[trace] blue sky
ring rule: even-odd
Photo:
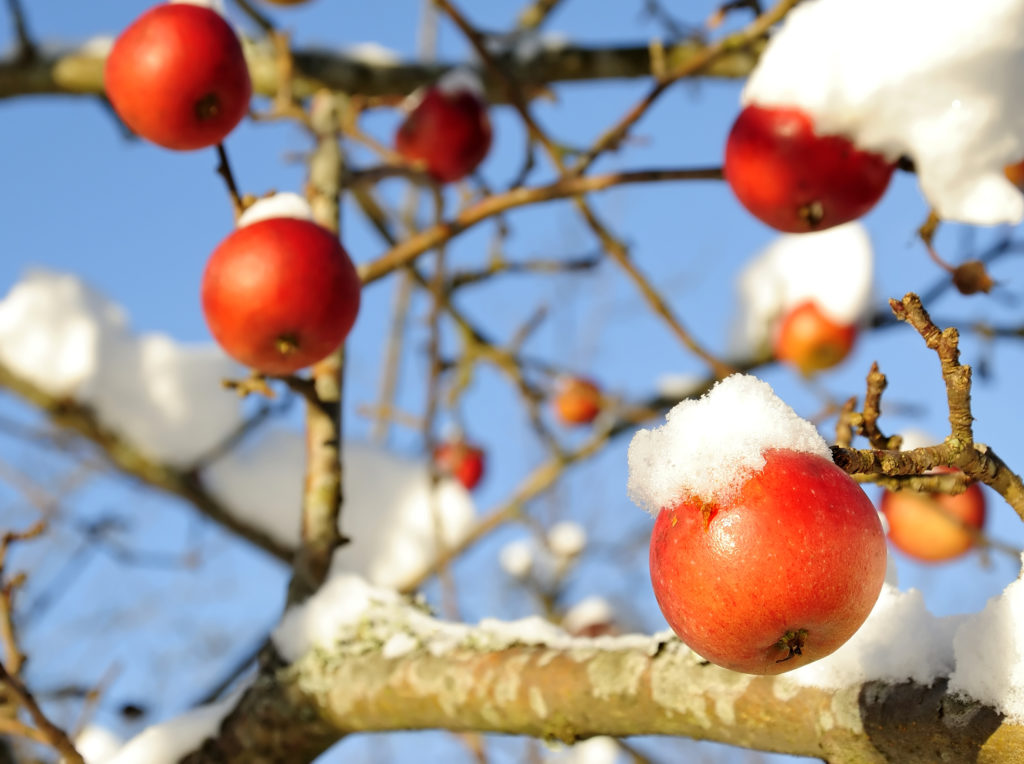
[[[211,150],[178,154],[126,138],[97,99],[33,97],[0,101],[0,228],[0,294],[32,266],[74,272],[125,308],[137,330],[165,332],[186,343],[210,341],[199,307],[198,283],[207,256],[232,227],[230,207]],[[120,666],[100,715],[113,724],[116,701],[156,692],[155,717],[182,709],[272,623],[280,606],[284,571],[197,520],[186,509],[114,478],[100,478],[74,493],[71,516],[82,519],[113,511],[132,520],[131,541],[147,549],[175,553],[200,540],[204,561],[198,568],[164,570],[123,566],[101,555],[78,568],[74,602],[54,610],[27,631],[38,647],[38,683],[52,685],[62,671],[93,682],[115,663]],[[699,362],[679,346],[610,262],[583,276],[508,277],[460,293],[459,305],[496,338],[507,338],[541,305],[550,313],[526,349],[594,377],[615,394],[645,396],[659,374],[701,371]],[[776,235],[743,211],[722,182],[627,187],[592,198],[596,206],[697,337],[712,348],[723,348],[734,303],[733,278],[737,268]],[[620,555],[584,562],[568,581],[567,601],[602,592],[621,604],[638,627],[663,628],[647,584],[644,539],[650,520],[625,498],[625,439],[619,439],[600,456],[572,469],[551,497],[534,502],[531,511],[544,522],[570,517],[584,523],[599,548],[627,537],[638,541]],[[909,328],[898,326],[862,339],[850,360],[809,387],[788,369],[768,367],[761,374],[798,413],[811,416],[821,409],[823,393],[840,400],[862,394],[864,373],[876,358],[889,378],[887,432],[914,425],[941,437],[947,429],[937,360]],[[740,83],[682,82],[665,95],[636,128],[628,147],[599,161],[594,170],[717,165],[738,103]],[[541,455],[515,394],[492,369],[479,371],[460,411],[468,431],[488,447],[490,471],[476,498],[482,510],[501,502]],[[370,40],[413,56],[421,2],[347,3],[321,1],[271,14],[295,33],[296,44],[337,47]],[[928,211],[911,176],[899,173],[881,204],[864,220],[876,244],[878,301],[927,288],[943,277],[913,235]],[[1024,449],[1017,431],[1022,343],[987,343],[965,332],[964,360],[987,360],[991,375],[974,386],[976,434],[1014,467],[1024,466]],[[553,137],[572,145],[586,145],[647,90],[643,80],[557,86],[554,100],[537,101],[532,111]],[[305,170],[288,156],[308,149],[306,137],[294,126],[245,122],[226,141],[237,178],[245,191],[301,190]],[[937,569],[898,559],[902,586],[919,586],[935,613],[975,612],[1017,574],[1015,562],[996,553],[986,568],[976,555]],[[394,283],[390,278],[369,288],[350,345],[346,423],[352,436],[366,438],[370,424],[356,409],[374,400]],[[639,43],[665,30],[642,15],[640,0],[566,0],[547,27],[583,44]],[[28,9],[31,31],[43,44],[72,42],[117,31],[149,5],[130,0],[84,3],[33,0]],[[505,251],[512,258],[587,254],[598,248],[567,202],[511,213]],[[475,548],[459,566],[464,617],[526,615],[531,602],[502,577],[495,560],[502,543],[523,533],[509,529]],[[928,308],[941,320],[1021,323],[1021,260],[1011,255],[992,266],[999,288],[990,296],[963,297],[950,290]],[[523,131],[510,108],[493,110],[496,141],[481,173],[496,188],[507,184],[522,164]],[[413,412],[422,406],[425,303],[417,302],[400,403]],[[936,242],[950,261],[980,250],[1004,231],[948,226]],[[384,253],[384,243],[346,205],[342,241],[358,263]],[[495,229],[487,222],[450,247],[450,261],[464,265],[484,263]],[[516,0],[462,4],[480,28],[507,28],[522,5]],[[1007,543],[1024,544],[1019,518],[990,492],[990,534]],[[37,470],[44,456],[7,437],[0,440],[0,461]],[[457,30],[442,22],[439,58],[464,61],[469,53]],[[383,109],[365,118],[364,129],[388,143],[399,117]],[[420,447],[417,433],[395,429],[390,446],[411,454]],[[703,0],[676,9],[695,23],[715,6]],[[34,559],[42,579],[58,581],[62,561]],[[381,186],[385,199],[397,203],[406,187],[396,179]],[[0,411],[24,419],[30,415],[6,398],[0,398]],[[3,511],[23,518],[24,508],[8,497]],[[531,184],[552,177],[543,160]],[[76,536],[69,529],[63,553],[70,559]],[[370,161],[362,149],[354,150],[353,164]],[[449,190],[448,209],[455,210],[459,199]],[[510,745],[499,743],[496,762]]]

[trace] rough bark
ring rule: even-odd
[[[837,764],[860,762],[1003,762],[1024,760],[1024,727],[1006,722],[993,708],[948,694],[944,678],[931,684],[871,682],[838,690],[801,687],[786,677],[756,677],[727,671],[702,660],[674,638],[638,637],[563,640],[552,646],[520,644],[478,629],[456,644],[439,644],[415,630],[406,632],[419,646],[399,657],[387,657],[385,634],[363,624],[346,632],[332,648],[316,650],[260,679],[225,723],[218,738],[184,760],[189,764],[243,761],[257,763],[310,761],[346,733],[414,729],[496,732],[571,742],[594,735],[672,735],[723,742],[754,749],[818,757]]]

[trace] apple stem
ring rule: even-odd
[[[789,660],[798,655],[802,655],[802,650],[808,631],[805,629],[787,631],[776,643],[777,648],[789,651],[787,656],[776,661],[776,663],[781,663]]]
[[[195,114],[198,120],[202,122],[217,117],[221,111],[220,97],[214,92],[210,92],[201,97],[195,104]]]
[[[296,352],[299,348],[299,341],[297,336],[293,333],[287,333],[279,336],[276,341],[276,348],[281,355],[286,356]]]
[[[816,200],[801,207],[798,212],[800,218],[812,229],[817,227],[822,221],[824,217],[824,208],[821,202]]]

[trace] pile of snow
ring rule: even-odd
[[[569,521],[562,521],[555,524],[548,530],[547,537],[548,546],[552,553],[559,557],[568,558],[578,556],[586,546],[586,533],[582,526],[575,522]]]
[[[575,637],[538,615],[507,622],[489,618],[482,619],[476,626],[439,620],[390,589],[372,586],[357,575],[336,573],[318,592],[301,604],[290,608],[272,635],[275,647],[286,661],[294,662],[314,649],[366,651],[366,644],[379,643],[389,658],[398,658],[420,649],[436,657],[469,646],[477,650],[502,650],[514,645],[542,645],[557,649],[645,650],[654,655],[663,641],[672,638],[669,632],[649,636],[637,635],[591,637]]]
[[[374,41],[366,41],[345,46],[340,52],[343,57],[371,66],[380,67],[393,67],[401,64],[401,54]]]
[[[246,209],[239,218],[236,225],[240,228],[262,220],[284,217],[312,221],[313,216],[312,210],[307,200],[302,196],[293,192],[280,192],[257,200]]]
[[[562,627],[571,634],[579,634],[592,627],[597,627],[612,624],[615,619],[614,610],[608,600],[598,595],[591,595],[570,608],[562,618]]]
[[[764,451],[774,448],[788,449],[816,454],[831,461],[831,453],[825,441],[811,423],[801,418],[775,394],[768,384],[750,375],[735,374],[718,383],[701,399],[683,401],[668,412],[666,424],[651,430],[641,429],[634,436],[628,451],[629,478],[627,488],[630,499],[653,515],[688,495],[709,502],[722,501],[739,490],[748,477],[765,466]]]
[[[737,277],[738,309],[731,344],[732,351],[740,357],[758,356],[769,350],[775,326],[789,310],[807,301],[814,301],[825,316],[840,325],[858,324],[866,318],[871,309],[873,296],[873,249],[866,230],[859,222],[852,222],[818,232],[782,235],[748,264]]]
[[[0,303],[0,365],[53,396],[67,398],[92,407],[100,424],[124,437],[151,458],[185,468],[223,442],[243,421],[239,403],[221,390],[221,379],[240,376],[242,369],[212,344],[183,345],[162,334],[135,334],[121,309],[70,275],[36,269],[24,277]]]
[[[928,611],[921,592],[913,589],[903,593],[890,583],[885,583],[870,616],[850,640],[832,654],[786,674],[786,679],[800,685],[834,689],[858,684],[871,680],[883,680],[895,683],[911,680],[927,686],[938,676],[947,674],[954,667],[953,634],[964,619],[963,615],[939,618]]]
[[[104,760],[103,764],[175,764],[184,756],[197,749],[206,738],[216,736],[222,721],[235,706],[244,688],[219,702],[197,708],[163,723],[151,726],[132,739],[110,759]]]
[[[1024,70],[1024,0],[980,0],[964,4],[944,4],[940,10],[932,0],[811,0],[796,7],[772,39],[743,91],[742,102],[770,106],[795,106],[812,115],[819,133],[849,135],[859,147],[895,159],[904,154],[913,159],[924,195],[942,218],[977,224],[1018,223],[1024,216],[1024,197],[1003,174],[1004,167],[1024,159],[1024,101],[1020,97],[1019,73]]]
[[[429,466],[423,461],[409,459],[368,445],[347,442],[343,449],[344,504],[340,524],[342,532],[354,541],[338,551],[334,562],[343,570],[357,572],[378,586],[401,587],[427,571],[437,557],[440,545],[435,532],[435,509],[439,514],[443,545],[450,548],[461,542],[474,524],[475,510],[468,492],[456,480],[444,479],[432,494]],[[286,546],[298,546],[300,535],[301,497],[306,448],[301,433],[281,425],[264,428],[258,439],[244,443],[212,464],[203,473],[204,482],[213,495],[248,522]]]
[[[529,576],[533,568],[536,551],[534,545],[528,540],[520,539],[504,545],[499,554],[499,562],[502,569],[511,577],[522,580]]]
[[[548,757],[545,761],[549,764],[615,764],[623,760],[623,750],[613,737],[598,736],[577,743]]]
[[[949,690],[961,693],[990,705],[1008,717],[1008,721],[1017,724],[1024,724],[1024,594],[1024,580],[1018,579],[1010,584],[999,596],[992,598],[981,612],[965,620],[956,632],[953,642],[955,668],[950,677]]]
[[[76,749],[87,764],[106,764],[120,749],[124,743],[122,739],[107,728],[94,724],[90,724],[85,726],[73,741]]]

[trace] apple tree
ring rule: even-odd
[[[588,762],[687,760],[877,762],[1024,761],[1024,585],[1019,581],[1024,497],[1017,421],[1024,165],[1024,106],[1016,84],[1024,66],[1024,0],[979,0],[968,9],[916,0],[704,0],[681,7],[663,0],[331,3],[326,0],[188,0],[67,5],[7,0],[11,39],[0,65],[2,292],[0,303],[0,760],[101,764],[390,760]]]

